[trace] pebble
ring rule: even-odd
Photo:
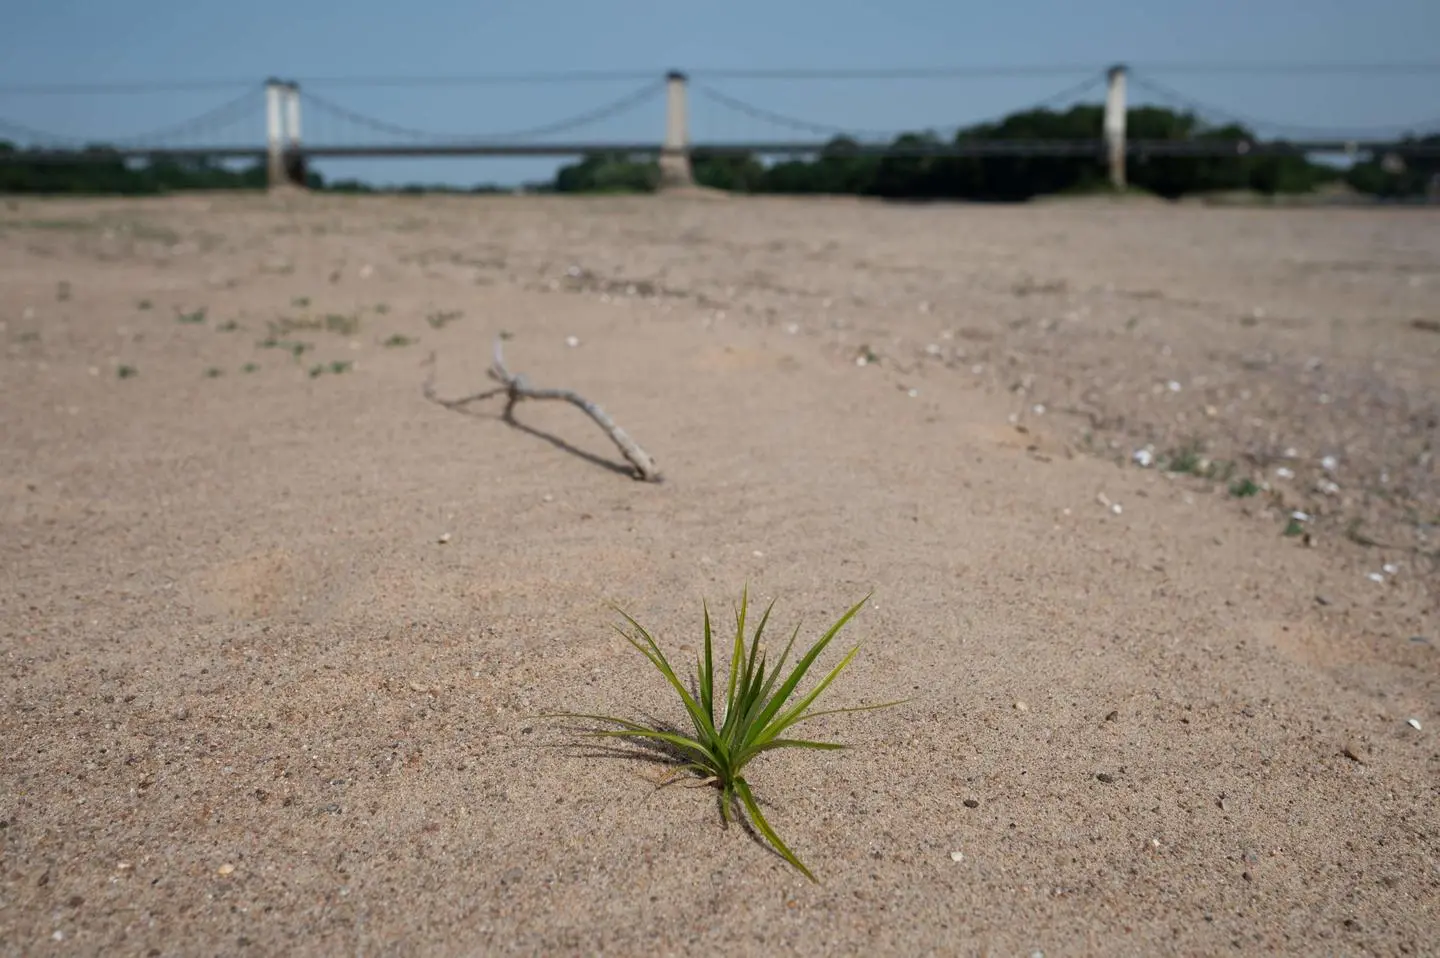
[[[1407,724],[1414,729],[1418,731],[1422,728],[1420,720],[1417,718],[1412,717],[1407,720]]]
[[[580,341],[578,337],[572,335],[566,338],[566,345],[569,347],[577,347],[580,345]]]
[[[1363,748],[1357,742],[1346,742],[1342,749],[1342,754],[1353,761],[1362,764],[1366,764],[1366,754]]]
[[[224,863],[217,870],[217,874],[223,876],[227,876],[231,874],[235,871],[235,866],[230,863]]]
[[[448,532],[444,532],[446,533],[441,534],[437,540],[439,544],[447,544],[451,539],[451,534]]]
[[[1154,460],[1154,456],[1152,451],[1148,449],[1139,449],[1134,452],[1132,458],[1135,463],[1142,468],[1148,468],[1153,465]]]
[[[1384,583],[1384,578],[1383,574],[1377,572],[1367,573],[1367,578],[1376,583]]]
[[[968,798],[963,801],[965,807],[974,809],[979,807],[980,803],[976,798]]]
[[[1028,704],[1023,701],[1015,701],[1013,707],[1016,711],[1023,712],[1028,712],[1029,708]]]
[[[1107,784],[1113,784],[1116,780],[1115,776],[1109,773],[1096,773],[1096,779],[1102,783]]]
[[[949,854],[952,861],[958,863],[964,860],[963,852],[959,851],[953,851]]]

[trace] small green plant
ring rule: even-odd
[[[260,368],[259,365],[253,362],[247,362],[241,367],[241,371],[248,374],[256,371]]]
[[[153,305],[149,299],[140,299],[137,304],[137,310],[146,311],[152,309]]]
[[[312,344],[305,342],[282,339],[272,335],[258,343],[259,348],[272,349],[283,349],[291,353],[293,357],[297,360],[307,351],[313,348]]]
[[[218,378],[223,375],[223,370],[217,367],[211,367],[206,369],[204,374],[206,378]]]
[[[1203,476],[1207,474],[1210,464],[1204,459],[1201,444],[1197,442],[1191,442],[1172,451],[1167,458],[1166,470],[1173,473]]]
[[[135,367],[128,365],[120,365],[117,369],[117,376],[121,379],[126,379],[134,377],[138,375],[138,371]]]
[[[1261,491],[1259,486],[1249,477],[1245,477],[1232,483],[1229,487],[1229,492],[1231,496],[1238,498],[1245,498],[1253,496],[1257,494]]]
[[[182,312],[177,315],[177,321],[182,324],[200,324],[205,322],[207,312],[206,308],[202,307],[189,313]]]
[[[226,332],[238,331],[241,328],[237,321],[233,319],[230,319],[215,327],[217,331]]]
[[[291,302],[293,307],[300,308],[305,308],[309,306],[311,301],[309,297],[302,296],[293,298]]]
[[[328,371],[333,374],[340,374],[349,371],[353,365],[353,361],[347,360],[337,360],[326,364],[317,363],[310,368],[308,372],[311,378],[316,378]]]
[[[454,310],[452,311],[438,311],[428,314],[426,318],[429,325],[435,329],[440,329],[452,322],[462,317],[461,311]]]
[[[748,598],[747,587],[735,612],[735,631],[728,675],[717,690],[710,616],[705,605],[703,622],[704,650],[699,658],[692,691],[675,673],[652,636],[632,616],[618,609],[633,631],[617,630],[661,673],[680,698],[694,730],[693,736],[612,716],[569,713],[544,716],[552,718],[581,718],[621,726],[618,730],[592,731],[594,736],[638,739],[653,743],[676,759],[682,771],[702,776],[701,784],[719,788],[722,823],[728,826],[733,813],[738,821],[742,805],[754,826],[787,862],[813,881],[819,881],[780,838],[763,815],[742,772],[750,761],[764,752],[778,748],[832,750],[846,747],[841,744],[782,737],[793,725],[825,715],[885,708],[901,702],[811,711],[810,706],[859,652],[855,645],[830,672],[807,693],[790,702],[805,675],[828,644],[869,599],[868,595],[843,614],[781,680],[782,673],[799,631],[798,625],[772,669],[760,642],[775,602],[766,609],[747,649],[745,639]]]
[[[352,335],[358,331],[360,326],[360,317],[356,315],[351,315],[331,313],[324,316],[324,328],[328,331],[347,336]]]
[[[386,347],[395,348],[413,345],[417,340],[398,333],[392,335],[383,341],[382,345]]]

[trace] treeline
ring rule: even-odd
[[[236,170],[208,158],[182,160],[155,158],[142,162],[129,162],[101,146],[79,151],[61,161],[51,156],[27,160],[26,152],[0,140],[0,192],[16,193],[150,195],[187,190],[230,190],[263,189],[267,184],[266,169],[257,163]]]
[[[812,160],[790,160],[767,165],[754,156],[692,154],[692,169],[698,184],[732,192],[790,194],[856,194],[901,199],[946,198],[985,201],[1021,201],[1042,195],[1095,191],[1107,188],[1108,173],[1098,156],[857,156],[856,142],[838,137]],[[1293,155],[1251,155],[1228,157],[1129,157],[1126,178],[1132,187],[1168,198],[1222,191],[1252,191],[1264,194],[1300,194],[1342,181],[1357,191],[1384,197],[1423,196],[1440,170],[1440,159],[1424,158],[1391,168],[1379,161],[1365,161],[1345,170]],[[954,143],[989,141],[1094,141],[1102,136],[1103,106],[1082,104],[1063,112],[1041,109],[1014,114],[1001,121],[958,131]],[[556,192],[629,192],[654,190],[659,182],[658,163],[618,155],[594,155],[559,170],[555,182]],[[1129,110],[1126,134],[1133,140],[1259,142],[1254,133],[1240,125],[1206,127],[1194,115],[1152,107]],[[912,149],[944,145],[935,135],[916,133],[899,136],[892,145]],[[1440,136],[1421,141],[1440,144]]]
[[[1099,156],[860,156],[855,142],[841,138],[831,141],[816,158],[767,164],[753,156],[715,155],[696,150],[691,163],[698,184],[732,192],[766,194],[857,194],[899,199],[960,199],[984,201],[1021,201],[1042,195],[1106,190],[1109,178]],[[1296,155],[1252,155],[1217,157],[1129,157],[1126,174],[1131,187],[1168,198],[1225,191],[1251,191],[1264,194],[1303,194],[1340,181],[1359,192],[1383,198],[1415,197],[1434,191],[1440,180],[1440,157],[1412,158],[1404,163],[1372,159],[1343,170]],[[0,193],[158,194],[177,191],[263,189],[268,181],[263,163],[238,167],[208,158],[128,161],[102,146],[81,150],[59,161],[52,156],[27,159],[25,152],[0,140]],[[1103,107],[1082,104],[1066,111],[1032,110],[958,132],[953,142],[1010,141],[1094,141],[1101,137]],[[653,191],[661,178],[656,161],[601,153],[561,168],[552,182],[526,186],[528,192],[588,193]],[[1241,126],[1207,127],[1191,114],[1143,106],[1128,112],[1128,136],[1134,140],[1257,142],[1253,132]],[[496,186],[457,187],[417,185],[381,190],[353,178],[329,183],[318,173],[298,165],[292,172],[312,189],[350,193],[481,193],[510,191]],[[896,147],[923,148],[944,145],[933,134],[915,133],[898,137]],[[1440,146],[1440,135],[1419,141]]]

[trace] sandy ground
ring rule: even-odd
[[[1087,204],[992,208],[801,200],[192,197],[154,201],[16,201],[0,209],[0,641],[0,952],[19,955],[522,954],[1436,954],[1440,932],[1440,500],[1434,456],[1440,412],[1440,220],[1430,211],[1257,211]],[[842,636],[865,645],[828,697],[834,706],[913,696],[902,708],[822,719],[810,731],[854,745],[841,753],[767,754],[749,776],[772,822],[822,880],[811,885],[740,828],[721,829],[711,790],[654,787],[664,768],[586,754],[567,727],[530,718],[544,709],[681,715],[659,679],[611,628],[616,601],[683,659],[696,650],[702,597],[723,611],[746,584],[808,637],[873,587],[875,596]],[[513,368],[596,399],[661,463],[664,483],[635,482],[603,434],[571,406],[528,403],[508,427],[496,402],[454,412],[422,397],[428,354],[442,395],[483,389],[491,339],[503,329]]]

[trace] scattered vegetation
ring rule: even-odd
[[[267,321],[267,326],[272,337],[281,337],[296,331],[324,331],[346,336],[354,335],[359,330],[361,322],[358,314],[329,313],[321,317],[280,317],[279,319]]]
[[[383,341],[382,345],[386,347],[396,348],[409,346],[415,344],[417,340],[398,333],[392,335]]]
[[[126,379],[138,376],[138,370],[132,366],[123,364],[117,367],[117,376],[121,379]]]
[[[215,327],[217,331],[224,332],[230,332],[239,330],[241,328],[237,320],[231,319]]]
[[[255,372],[260,368],[259,365],[253,362],[247,362],[241,367],[241,371],[247,374]]]
[[[1261,487],[1248,477],[1244,477],[1231,483],[1229,487],[1229,492],[1232,497],[1241,498],[1248,498],[1256,495],[1261,491]]]
[[[327,372],[334,374],[341,374],[350,370],[353,366],[353,361],[347,360],[336,360],[327,364],[319,363],[312,366],[309,370],[309,377],[316,378]]]
[[[223,374],[223,370],[217,367],[211,367],[206,369],[204,374],[206,378],[220,378]]]
[[[781,677],[799,631],[798,624],[774,666],[769,668],[761,640],[774,603],[767,607],[746,648],[748,587],[735,611],[735,631],[727,676],[721,676],[723,687],[717,689],[709,606],[704,607],[703,630],[704,647],[690,688],[677,676],[653,637],[632,617],[619,609],[632,631],[617,630],[658,670],[680,698],[693,729],[693,736],[663,725],[652,726],[613,716],[563,713],[546,717],[580,718],[621,726],[618,730],[597,730],[590,735],[638,740],[679,766],[681,774],[665,784],[674,783],[688,771],[719,790],[719,808],[724,825],[748,812],[750,822],[786,861],[814,882],[816,877],[778,836],[761,811],[742,772],[749,762],[764,752],[779,748],[831,750],[845,747],[840,744],[783,737],[787,730],[800,723],[825,715],[890,707],[900,702],[813,711],[811,705],[858,653],[858,644],[808,692],[791,702],[801,681],[828,644],[869,599],[869,595],[846,611],[794,666],[788,675]]]
[[[177,314],[177,321],[182,324],[200,324],[205,323],[207,312],[205,306],[191,312],[181,312]]]
[[[272,349],[282,349],[288,351],[297,360],[306,352],[313,348],[313,344],[301,341],[284,339],[274,336],[270,336],[258,343],[259,348]]]
[[[434,311],[427,315],[427,323],[433,328],[437,330],[462,317],[462,312],[458,310],[451,311]]]
[[[152,302],[148,299],[141,299],[137,304],[137,309],[141,311],[147,311],[153,308]]]
[[[310,305],[311,301],[309,297],[301,296],[292,299],[291,304],[297,308],[306,308]]]
[[[1203,455],[1203,447],[1199,441],[1191,441],[1169,453],[1164,460],[1166,470],[1173,473],[1203,476],[1208,474],[1211,464]]]

